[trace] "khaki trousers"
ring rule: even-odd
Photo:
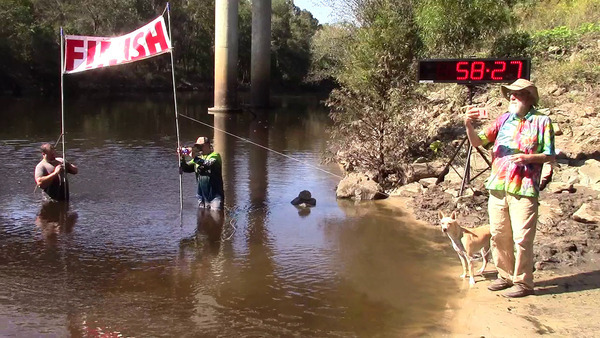
[[[522,285],[529,289],[533,289],[533,244],[536,231],[538,212],[538,198],[515,195],[502,191],[490,190],[488,209],[490,221],[492,255],[500,277]]]

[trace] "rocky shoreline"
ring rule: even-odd
[[[583,174],[573,176],[566,173],[573,173],[573,167],[565,165],[555,165],[554,180],[541,192],[538,224],[534,248],[535,252],[535,267],[539,270],[561,268],[580,265],[600,259],[600,180],[600,162],[592,159],[576,169]],[[487,204],[488,193],[483,184],[485,175],[469,184],[461,197],[456,197],[462,181],[458,175],[449,175],[451,177],[436,186],[431,179],[423,179],[395,190],[392,194],[410,199],[408,203],[417,219],[422,220],[433,226],[438,226],[437,210],[446,212],[457,210],[459,222],[466,227],[473,227],[488,223]],[[592,176],[586,175],[587,171],[594,171]],[[569,177],[565,183],[561,177]]]
[[[546,97],[545,102],[556,107],[539,110],[552,119],[556,135],[557,161],[551,165],[546,165],[546,170],[552,168],[552,178],[540,195],[539,219],[534,249],[536,269],[541,270],[575,267],[599,260],[600,255],[600,92],[590,88],[569,89],[555,84],[545,84],[540,87],[540,97]],[[478,177],[469,183],[459,198],[466,153],[461,161],[455,160],[447,174],[443,173],[449,158],[459,146],[464,137],[461,108],[465,102],[451,100],[446,89],[442,91],[430,93],[425,106],[430,106],[429,112],[420,110],[426,120],[431,121],[430,139],[434,140],[444,136],[443,142],[448,145],[444,158],[428,162],[421,159],[412,164],[412,175],[410,183],[385,192],[367,175],[349,173],[338,185],[337,196],[341,198],[368,199],[391,196],[399,196],[406,198],[416,218],[438,227],[437,210],[446,212],[457,211],[461,225],[471,227],[488,223],[487,206],[488,193],[484,186],[484,181],[489,175],[487,165],[478,152],[473,151],[470,162],[472,167],[471,177]],[[494,118],[506,110],[506,101],[499,96],[499,91],[482,91],[473,98],[473,103],[489,107],[490,117]],[[440,130],[453,130],[450,134],[440,135]]]

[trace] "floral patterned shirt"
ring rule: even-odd
[[[528,154],[537,154],[542,153],[551,156],[555,156],[554,132],[550,118],[538,112],[532,108],[523,118],[519,118],[515,113],[506,113],[498,117],[492,124],[478,134],[484,146],[488,147],[493,144],[492,153],[492,165],[491,174],[486,183],[486,189],[491,190],[499,190],[518,195],[532,197],[538,197],[542,167],[542,163],[532,163],[524,165],[518,165],[510,160],[510,155],[523,153]]]

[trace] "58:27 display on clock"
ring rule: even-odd
[[[529,79],[530,75],[530,59],[516,59],[512,58],[494,59],[470,59],[437,59],[423,60],[419,61],[419,82],[424,83],[440,82],[468,84],[502,82],[512,82],[520,78]]]

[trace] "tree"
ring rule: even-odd
[[[317,21],[310,12],[300,9],[294,5],[292,0],[273,0],[272,9],[272,76],[274,80],[297,85],[303,82],[308,74],[311,59],[310,48],[310,40],[317,30],[319,26]]]
[[[429,57],[444,56],[466,56],[477,50],[488,42],[493,40],[493,37],[502,32],[513,20],[510,10],[511,1],[499,0],[459,0],[455,1],[435,0],[421,0],[416,7],[416,21]]]
[[[388,177],[393,174],[403,182],[408,174],[405,163],[409,156],[412,136],[419,134],[408,109],[413,95],[415,64],[421,45],[413,19],[412,1],[402,1],[382,0],[368,2],[362,10],[364,20],[361,26],[355,29],[354,38],[347,40],[349,45],[341,50],[345,52],[343,60],[344,66],[335,74],[342,88],[332,91],[327,104],[331,109],[330,115],[335,125],[331,128],[327,160],[348,163],[357,171],[374,171],[374,179],[386,187]]]

